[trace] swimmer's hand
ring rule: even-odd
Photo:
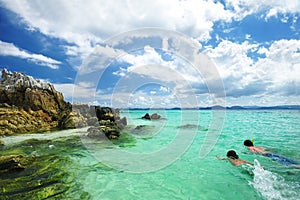
[[[226,160],[226,158],[220,158],[217,154],[216,157],[218,160]]]

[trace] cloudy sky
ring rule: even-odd
[[[62,92],[68,101],[96,103],[118,107],[185,107],[221,105],[266,105],[300,104],[300,1],[290,0],[206,0],[179,1],[175,0],[154,1],[123,0],[103,1],[95,0],[83,1],[53,0],[49,1],[37,0],[0,0],[0,69],[6,68],[10,71],[19,71],[54,84],[56,89]]]

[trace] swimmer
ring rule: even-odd
[[[259,146],[254,146],[253,142],[249,140],[245,140],[244,143],[245,146],[253,153],[257,153],[270,158],[273,160],[278,162],[286,166],[288,166],[294,168],[300,169],[300,166],[298,162],[293,160],[289,158],[283,157],[285,156],[275,154],[268,151],[267,150],[269,149]]]
[[[229,150],[227,153],[227,158],[221,158],[218,156],[215,157],[219,160],[229,160],[232,165],[237,166],[244,164],[248,164],[253,165],[252,163],[245,160],[239,159],[239,157],[234,150]]]

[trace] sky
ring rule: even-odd
[[[231,106],[245,106],[300,105],[300,1],[290,0],[206,0],[197,0],[183,1],[171,0],[157,1],[119,0],[107,1],[95,0],[83,1],[53,0],[49,1],[37,0],[0,0],[0,69],[22,72],[35,78],[50,82],[58,91],[62,92],[67,101],[75,103],[86,103],[117,107],[147,108],[196,107],[204,107],[216,105]]]

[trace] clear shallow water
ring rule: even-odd
[[[200,151],[207,134],[211,128],[212,111],[162,111],[148,111],[152,114],[156,112],[167,119],[156,121],[147,121],[139,119],[147,111],[124,111],[120,114],[127,117],[129,125],[126,133],[134,132],[133,137],[124,143],[111,144],[106,142],[97,142],[83,139],[78,136],[84,134],[85,129],[49,133],[57,136],[44,138],[45,142],[35,142],[28,145],[19,142],[37,136],[29,135],[16,136],[2,139],[7,143],[7,151],[47,156],[58,155],[63,164],[57,166],[67,173],[65,177],[68,188],[64,193],[66,198],[79,199],[300,199],[300,170],[289,168],[262,156],[250,154],[243,145],[243,140],[255,138],[255,144],[272,148],[274,152],[300,161],[300,112],[283,110],[269,111],[227,111],[222,131],[216,144],[211,151],[204,159],[200,159]],[[232,166],[229,162],[216,160],[215,155],[225,156],[229,149],[235,149],[241,158],[253,162],[257,160],[254,171],[249,173],[247,169]],[[106,150],[116,149],[127,153],[117,158],[113,151],[108,151],[109,154],[98,154]],[[149,125],[139,131],[131,131],[136,125]],[[263,165],[266,169],[262,171],[259,165]],[[149,157],[144,155],[154,155],[156,157]],[[65,136],[59,139],[58,135]],[[129,155],[135,155],[132,159]],[[181,129],[177,127],[184,125]],[[12,149],[8,149],[11,144]],[[107,165],[115,166],[111,168]]]

